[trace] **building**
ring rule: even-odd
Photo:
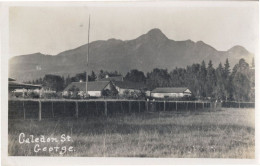
[[[129,81],[112,81],[113,84],[118,92],[119,95],[123,95],[126,91],[130,93],[132,92],[139,93],[143,90],[146,90],[146,85],[142,83],[133,82]]]
[[[25,97],[25,95],[29,92],[35,92],[39,94],[40,96],[41,94],[42,86],[40,85],[27,84],[19,82],[14,79],[10,78],[8,78],[8,90],[10,95],[13,96],[19,97],[20,96]]]
[[[8,89],[9,91],[13,91],[18,89],[22,89],[26,90],[31,89],[40,89],[43,87],[40,85],[27,84],[18,82],[14,79],[10,78],[8,78]]]
[[[186,87],[164,87],[162,88],[155,88],[155,89],[151,91],[151,97],[156,98],[175,98],[188,97],[192,95],[191,91]]]
[[[90,81],[92,82],[88,82],[87,87],[88,85],[88,92],[89,96],[94,97],[101,97],[102,95],[102,91],[107,89],[110,90],[112,89],[113,83],[112,85],[110,81]],[[68,96],[72,94],[74,90],[78,92],[78,95],[83,96],[86,92],[86,82],[73,82],[67,86],[64,90],[62,94],[64,96]]]

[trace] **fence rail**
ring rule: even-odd
[[[255,103],[253,102],[243,102],[229,101],[225,102],[227,101],[223,101],[222,103],[222,107],[227,108],[253,108],[255,107]]]
[[[194,111],[211,107],[211,102],[187,101],[156,101],[134,100],[63,100],[53,99],[49,100],[29,99],[19,99],[17,100],[9,100],[8,107],[9,115],[8,113],[9,119],[39,119],[54,118],[73,117],[77,118],[79,117],[102,116],[111,116],[117,114],[124,114],[139,113],[151,111],[178,111],[187,110]]]

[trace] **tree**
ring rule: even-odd
[[[102,79],[105,78],[106,74],[103,70],[100,70],[99,74],[98,75],[98,79]]]
[[[186,69],[182,68],[176,68],[172,71],[171,71],[169,75],[170,75],[169,86],[176,87],[186,86],[187,82],[186,81]]]
[[[86,79],[86,72],[82,72],[84,73],[79,73],[74,76],[75,77],[71,77],[71,82],[75,82],[84,81],[85,83]]]
[[[201,95],[200,94],[199,89],[200,85],[199,84],[199,78],[200,64],[194,64],[190,66],[187,66],[185,75],[185,79],[186,85],[192,92],[194,94],[197,96]],[[182,86],[184,86],[183,84]]]
[[[96,81],[97,77],[95,73],[94,72],[93,70],[90,76],[87,77],[89,77],[89,81]]]
[[[232,94],[232,81],[230,75],[230,65],[227,57],[225,64],[224,65],[223,76],[224,92],[225,99],[227,102],[228,98],[231,98]]]
[[[224,70],[221,63],[220,63],[217,69],[216,70],[216,87],[215,87],[213,92],[215,97],[218,99],[224,99],[225,97],[225,93],[224,78]]]
[[[146,79],[146,78],[143,72],[136,69],[132,70],[126,74],[125,79],[126,80],[134,82],[142,82],[144,83]]]
[[[63,91],[64,86],[63,88],[64,84],[64,81],[61,76],[56,75],[52,75],[48,74],[50,75],[45,75],[43,79],[43,86],[46,88],[50,88],[48,89],[55,90],[57,92],[61,91],[62,89]]]
[[[71,75],[68,75],[65,80],[64,85],[64,87],[66,87],[72,82],[70,76]]]
[[[230,73],[230,65],[227,57],[225,64],[224,65],[224,74],[225,78],[229,78],[228,77]]]
[[[153,70],[153,71],[149,73],[148,71],[147,75],[147,79],[146,83],[149,88],[152,89],[156,87],[167,87],[169,86],[170,76],[167,70],[168,69],[160,69],[156,68],[154,69]]]
[[[99,75],[98,73],[98,78],[99,80],[105,78],[107,74],[109,77],[120,76],[122,75],[117,71],[111,72],[100,70]]]
[[[212,97],[210,98],[214,97],[213,95],[213,91],[215,87],[216,83],[216,79],[215,70],[213,67],[212,61],[210,60],[208,64],[207,70],[206,83],[206,96],[208,97]]]
[[[240,101],[248,101],[250,98],[251,83],[250,80],[249,66],[244,59],[240,59],[238,65],[237,63],[234,67],[231,75],[233,88],[233,95],[235,100]]]
[[[206,97],[206,92],[205,87],[206,83],[207,71],[205,61],[203,60],[200,67],[199,76],[199,92],[200,96],[205,97]]]

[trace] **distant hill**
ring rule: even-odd
[[[180,41],[176,41],[169,39],[158,29],[152,29],[147,33],[135,39],[125,41],[114,39],[94,41],[90,43],[89,69],[97,72],[102,69],[105,70],[112,71],[116,70],[124,74],[132,69],[138,69],[146,72],[150,71],[154,68],[166,68],[170,71],[176,67],[185,67],[194,63],[200,63],[204,59],[206,63],[211,59],[216,67],[220,62],[224,63],[226,58],[229,58],[231,66],[237,63],[240,58],[244,58],[250,63],[254,55],[241,46],[235,46],[226,51],[219,51],[202,41],[194,42],[190,40]],[[87,43],[77,48],[62,52],[55,56],[45,55],[38,53],[27,55],[23,55],[14,57],[9,60],[9,76],[21,81],[27,81],[42,77],[46,74],[54,74],[67,76],[68,74],[72,76],[77,73],[84,71],[86,65]]]

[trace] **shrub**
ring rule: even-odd
[[[118,95],[118,91],[114,88],[110,89],[112,90],[106,89],[102,90],[101,94],[102,92],[102,96],[109,97],[114,97]]]
[[[28,98],[39,98],[40,97],[39,93],[33,92],[28,92],[27,95]]]

